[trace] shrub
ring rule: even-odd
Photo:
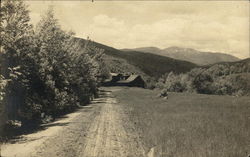
[[[165,87],[168,91],[175,92],[181,92],[185,91],[185,88],[181,82],[181,77],[178,75],[176,75],[172,72],[170,72],[167,77],[165,85]]]
[[[196,92],[204,94],[232,95],[249,95],[250,91],[250,85],[249,74],[248,72],[244,73],[244,71],[247,71],[249,67],[247,60],[243,63],[234,63],[237,64],[233,66],[225,65],[214,65],[208,68],[196,68],[187,73],[183,74],[175,74],[172,72],[167,75],[164,75],[163,78],[159,79],[158,83],[156,84],[158,88],[162,89],[164,88],[169,91],[178,92]],[[162,80],[166,80],[165,82]],[[234,69],[231,68],[234,67]]]
[[[194,88],[196,89],[198,93],[207,94],[212,94],[213,92],[213,88],[212,83],[213,85],[213,79],[210,75],[206,73],[202,73],[202,74],[197,75],[193,82]]]

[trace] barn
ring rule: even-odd
[[[136,87],[140,87],[144,88],[145,86],[145,82],[140,75],[130,75],[126,80],[122,80],[117,82],[116,85],[119,86],[123,86]]]
[[[110,73],[111,77],[111,81],[109,82],[113,82],[113,83],[118,81],[122,79],[123,75],[122,74],[114,73]]]
[[[111,78],[110,76],[110,78],[105,80],[102,85],[105,86],[112,86],[116,85],[116,82],[121,80],[123,76],[122,74],[114,73],[110,73]]]

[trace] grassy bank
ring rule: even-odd
[[[122,106],[129,116],[130,120],[134,123],[145,145],[148,150],[152,147],[156,146],[157,149],[164,157],[169,156],[193,157],[197,156],[201,157],[230,157],[247,156],[250,152],[250,102],[250,98],[244,97],[236,98],[238,97],[208,95],[181,93],[170,93],[168,101],[155,96],[160,92],[136,88],[122,88],[122,90],[114,92],[114,94],[120,102],[118,104]]]

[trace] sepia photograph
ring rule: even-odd
[[[113,0],[0,0],[0,157],[250,157],[250,2],[245,0]]]

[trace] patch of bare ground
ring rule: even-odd
[[[45,157],[56,156],[62,156],[73,157],[75,153],[75,148],[78,143],[74,144],[75,141],[79,141],[83,138],[85,133],[88,126],[99,111],[100,107],[94,104],[92,105],[83,107],[76,112],[67,115],[60,119],[48,124],[42,125],[47,129],[33,133],[21,136],[15,141],[10,141],[2,146],[2,150],[1,155],[4,157],[34,157],[41,156]]]

